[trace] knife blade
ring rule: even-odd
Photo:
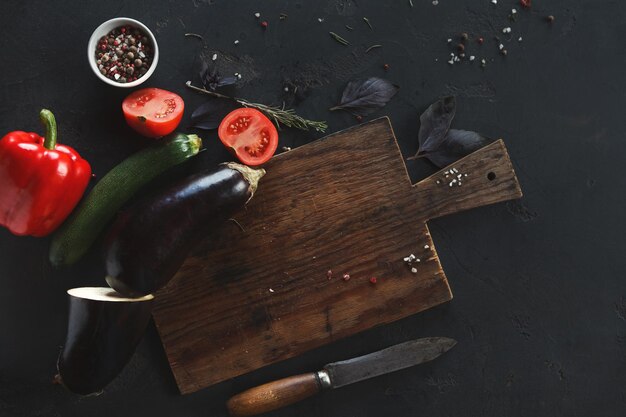
[[[326,364],[321,371],[292,376],[252,388],[234,396],[227,403],[228,412],[234,417],[242,417],[255,415],[271,411],[297,402],[318,393],[324,389],[333,389],[430,361],[438,357],[455,346],[457,342],[453,339],[444,337],[432,337],[413,340],[395,345],[382,350],[347,360]]]

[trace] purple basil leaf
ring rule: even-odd
[[[218,78],[217,87],[221,87],[235,84],[237,82],[238,78],[234,76],[230,76],[228,77],[220,77]]]
[[[204,103],[194,110],[191,116],[191,120],[194,124],[193,127],[210,130],[218,127],[222,119],[231,111],[238,107],[235,103],[224,99],[213,98]]]
[[[450,129],[444,139],[440,142],[439,146],[435,151],[423,153],[423,156],[427,158],[434,164],[440,168],[446,167],[451,164],[490,143],[492,140],[473,131]]]
[[[211,119],[208,119],[204,121],[198,123],[192,126],[194,128],[205,130],[213,130],[218,128],[222,118],[215,118]]]
[[[456,108],[456,101],[454,96],[448,96],[439,100],[428,107],[420,117],[420,129],[418,134],[419,148],[416,156],[418,156],[432,152],[438,149],[441,143],[445,138],[455,114]]]
[[[372,77],[367,79],[350,81],[347,85],[343,93],[340,104],[330,109],[331,111],[340,109],[347,110],[358,115],[367,115],[386,105],[389,100],[397,93],[399,87],[384,79],[376,77]]]

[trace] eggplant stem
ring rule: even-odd
[[[251,193],[250,200],[258,188],[258,183],[261,178],[267,173],[263,168],[255,169],[249,167],[244,165],[233,162],[230,162],[225,164],[231,169],[238,171],[242,174],[244,178],[250,185],[250,191]]]

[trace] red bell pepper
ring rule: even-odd
[[[18,131],[10,132],[0,140],[0,225],[6,227],[15,235],[45,236],[55,230],[67,217],[81,198],[91,177],[91,168],[88,162],[80,157],[78,153],[69,146],[57,145],[56,140],[57,132],[55,118],[49,110],[43,109],[40,113],[40,119],[46,128],[45,138],[33,133]]]

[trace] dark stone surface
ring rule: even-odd
[[[180,92],[190,111],[204,100],[183,85],[193,75],[194,58],[202,42],[182,36],[186,32],[198,32],[219,56],[240,57],[235,66],[244,77],[236,94],[255,100],[280,105],[285,81],[309,88],[308,96],[296,106],[299,113],[311,118],[328,120],[331,133],[356,123],[347,113],[328,113],[347,81],[358,76],[382,75],[402,86],[399,95],[378,115],[389,114],[405,156],[415,153],[419,113],[440,95],[454,93],[459,97],[454,126],[505,139],[526,196],[521,201],[479,209],[431,222],[432,233],[456,298],[447,305],[356,336],[185,397],[179,396],[153,324],[128,367],[99,397],[80,398],[51,383],[58,352],[66,334],[66,288],[104,284],[97,250],[73,268],[54,272],[46,262],[49,239],[17,238],[0,229],[0,416],[193,416],[224,415],[226,398],[247,387],[417,337],[443,335],[456,338],[460,345],[436,362],[333,391],[273,414],[308,416],[623,416],[626,409],[626,302],[624,216],[626,177],[622,173],[626,79],[623,75],[626,2],[592,0],[535,2],[532,11],[522,10],[516,1],[440,0],[438,7],[425,0],[374,1],[263,2],[214,0],[109,2],[54,1],[4,1],[0,18],[0,131],[39,130],[37,112],[45,106],[57,114],[61,141],[78,149],[99,176],[149,141],[139,139],[126,127],[119,109],[125,90],[112,88],[97,80],[88,67],[85,48],[91,31],[103,21],[116,16],[136,17],[155,31],[162,54],[156,73],[146,84]],[[486,37],[483,47],[469,41],[467,53],[489,61],[482,71],[477,62],[451,66],[445,63],[454,47],[445,41],[463,31]],[[181,172],[209,165],[230,158],[213,133],[203,134],[208,151]],[[280,146],[300,146],[322,135],[283,129]],[[435,171],[425,160],[407,164],[415,181]],[[351,41],[351,47],[341,46],[327,36],[332,29]],[[506,41],[508,57],[499,56],[494,34]],[[270,25],[264,32],[253,14],[259,10]],[[516,23],[506,19],[512,7],[519,9]],[[500,31],[507,26],[513,27],[510,42]],[[544,19],[550,13],[557,18],[551,26]],[[384,46],[365,54],[372,43]],[[287,21],[278,21],[280,11],[289,15]],[[369,16],[373,31],[361,20]],[[182,126],[188,126],[189,110]]]

